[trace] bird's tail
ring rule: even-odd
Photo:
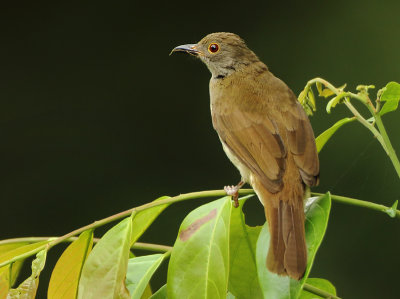
[[[280,275],[287,275],[297,280],[303,277],[307,264],[307,249],[305,241],[305,230],[304,223],[305,217],[303,207],[303,202],[304,188],[300,180],[297,185],[289,184],[284,184],[283,188],[280,192],[273,194],[267,191],[263,185],[256,182],[253,187],[264,206],[270,234],[270,245],[267,256],[266,265],[269,270]]]

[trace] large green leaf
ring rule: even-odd
[[[168,207],[168,204],[163,204],[165,205],[161,205],[157,206],[138,212],[133,219],[132,229],[131,244],[135,243],[138,239],[144,232],[153,222],[164,209]],[[155,202],[161,200],[163,200],[169,198],[168,196],[163,196],[153,201]]]
[[[385,102],[380,111],[381,116],[382,115],[395,110],[397,109],[400,99],[400,84],[396,82],[389,82],[383,90],[383,91],[380,98],[381,102]]]
[[[343,118],[335,123],[335,124],[326,130],[317,137],[316,140],[317,151],[320,152],[323,147],[326,143],[337,130],[342,126],[347,123],[355,120],[355,118]]]
[[[129,259],[128,264],[128,268],[126,276],[126,286],[130,293],[132,299],[140,299],[146,288],[152,276],[159,266],[163,260],[165,255],[163,254],[155,254],[151,255],[136,257]]]
[[[246,200],[253,195],[252,195],[239,199],[239,208],[233,208],[231,212],[230,231],[230,261],[229,284],[228,289],[236,298],[253,298],[251,299],[263,298],[262,292],[258,281],[256,259],[256,252],[257,240],[262,227],[251,227],[245,224],[245,217],[242,208]]]
[[[336,296],[336,289],[333,285],[332,283],[325,279],[317,278],[308,278],[306,282],[309,285],[315,287],[328,293]],[[299,299],[314,299],[325,298],[327,297],[322,297],[308,291],[304,290],[302,290]]]
[[[308,256],[307,268],[303,278],[298,281],[285,276],[280,276],[267,270],[266,263],[267,250],[269,247],[270,236],[267,223],[263,227],[257,243],[257,260],[259,281],[264,294],[264,298],[274,298],[279,299],[288,298],[293,299],[298,297],[311,269],[316,253],[321,243],[326,230],[328,221],[331,204],[331,200],[329,192],[321,197],[315,197],[307,199],[305,206],[306,220],[305,227]]]
[[[23,282],[15,289],[10,289],[6,299],[34,299],[36,295],[37,290],[39,283],[39,276],[44,267],[47,253],[46,250],[43,250],[37,253],[36,258],[32,262],[32,273],[30,277],[29,277]]]
[[[82,233],[79,238],[69,245],[58,260],[52,273],[48,289],[48,299],[69,299],[67,298],[76,299],[78,288],[78,284],[83,266],[86,259],[91,250],[93,241],[93,233],[91,229]]]
[[[229,268],[229,226],[231,210],[231,197],[228,196],[201,206],[190,213],[184,220],[181,225],[178,236],[173,249],[169,265],[167,280],[167,290],[169,299],[179,298],[225,298],[227,291]]]
[[[132,217],[128,217],[110,229],[100,240],[89,255],[83,267],[78,289],[78,298],[83,299],[92,299],[102,298],[106,299],[121,298],[130,298],[129,293],[125,286],[125,280],[130,250],[130,242],[132,221]]]
[[[8,293],[8,290],[12,287],[15,282],[17,278],[23,263],[23,260],[13,263],[12,265],[11,272],[9,266],[10,265],[0,268],[0,297],[1,299],[6,297]],[[0,245],[0,256],[25,245],[30,244],[27,242],[16,242],[18,243],[13,243]],[[10,276],[11,273],[11,278]]]

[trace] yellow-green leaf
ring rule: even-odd
[[[82,233],[79,238],[69,245],[58,260],[52,273],[48,289],[48,299],[67,299],[69,298],[74,299],[77,295],[78,284],[83,266],[86,259],[91,250],[93,241],[93,232],[90,230]]]
[[[39,242],[22,246],[16,248],[12,250],[8,251],[1,255],[0,256],[0,263],[2,263],[10,260],[14,258],[24,254],[30,251],[34,250],[43,245],[49,242],[47,241],[41,241],[43,242]]]
[[[316,85],[319,96],[321,96],[322,90],[323,90],[322,83],[318,81],[317,80]]]
[[[327,88],[326,88],[322,90],[319,95],[326,98],[335,94],[334,92]]]
[[[238,298],[253,298],[251,299],[263,298],[262,292],[258,280],[256,260],[256,251],[257,241],[261,228],[260,226],[256,227],[251,227],[245,224],[245,216],[242,210],[243,206],[247,199],[254,195],[250,195],[239,199],[239,207],[231,210],[230,231],[229,245],[230,249],[229,283],[228,288],[229,292]],[[242,274],[246,272],[246,276]]]
[[[382,115],[395,110],[397,109],[400,99],[400,84],[396,82],[389,82],[383,90],[380,100],[385,103],[380,111],[381,116]]]
[[[12,249],[12,245],[2,245],[5,246],[2,251],[0,249],[0,263],[6,262],[14,258],[36,249],[49,242],[47,241],[43,241],[31,244],[23,243],[23,246],[17,246]],[[9,270],[10,264],[0,268],[0,277],[2,277],[0,280],[1,282],[4,279],[10,282],[7,288],[4,284],[0,284],[0,298],[4,298],[5,294],[7,294],[8,290],[14,282],[22,264],[23,260],[21,259],[14,263],[11,273],[12,274],[11,281],[9,278]]]
[[[19,261],[12,264],[11,272],[9,266],[10,265],[5,266],[0,269],[0,298],[6,298],[8,291],[13,285],[18,276],[19,273],[23,263],[23,261]],[[29,244],[28,242],[20,242],[16,243],[13,243],[0,245],[0,256],[10,251],[22,246]],[[10,276],[11,273],[11,278]]]
[[[151,255],[136,257],[129,259],[128,263],[128,267],[125,284],[130,293],[132,299],[138,299],[142,298],[152,276],[159,266],[165,257],[165,254],[153,254]],[[147,295],[147,298],[151,297]]]
[[[39,276],[44,267],[47,253],[46,250],[43,250],[37,253],[36,258],[32,262],[32,273],[30,277],[29,277],[23,282],[15,289],[10,289],[6,299],[34,299],[36,295],[37,290],[39,283]]]
[[[308,102],[310,107],[314,112],[316,108],[316,107],[314,94],[311,88],[310,89],[308,92],[308,96],[307,94],[308,100]]]
[[[131,245],[137,241],[138,239],[143,233],[152,223],[164,209],[168,207],[169,204],[166,204],[157,206],[138,212],[133,219],[132,228]],[[169,198],[168,196],[164,196],[152,201],[154,202],[162,200]]]
[[[78,288],[78,298],[82,299],[115,298],[130,298],[129,293],[125,286],[125,280],[130,250],[130,239],[132,231],[132,217],[128,217],[110,229],[100,240],[94,247],[87,259],[83,267]]]
[[[171,256],[168,269],[167,282],[167,291],[169,299],[180,298],[225,298],[227,291],[229,268],[229,232],[231,208],[231,197],[228,196],[203,205],[192,211],[182,222]]]

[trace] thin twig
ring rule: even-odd
[[[339,299],[341,298],[337,296],[316,287],[310,284],[306,283],[305,283],[302,289],[312,293],[316,295],[318,295],[324,298]]]
[[[170,246],[158,244],[150,243],[137,242],[132,245],[131,249],[142,250],[152,251],[159,252],[166,252],[172,249],[172,247]],[[10,244],[17,243],[35,243],[43,241],[48,241],[52,239],[56,239],[60,237],[51,236],[53,237],[27,237],[15,238],[3,240],[0,241],[0,245]],[[66,239],[62,242],[72,242],[78,239],[78,237],[72,237],[70,238]],[[93,242],[96,243],[101,239],[99,238],[93,238]]]
[[[108,217],[77,229],[73,231],[55,239],[51,240],[47,243],[23,254],[16,256],[11,259],[4,261],[0,263],[0,268],[17,261],[21,259],[24,259],[37,253],[42,250],[49,250],[56,245],[63,242],[68,239],[85,231],[90,229],[94,229],[101,226],[128,216],[135,213],[154,207],[162,205],[168,205],[174,203],[191,199],[217,197],[222,196],[226,196],[226,191],[222,190],[213,190],[207,191],[194,192],[180,195],[173,197],[155,201],[130,209]],[[251,189],[243,189],[239,190],[239,195],[245,195],[252,194],[255,192]]]
[[[383,206],[385,205],[377,204],[372,202],[364,201],[357,199],[336,195],[332,195],[331,193],[331,199],[336,202],[342,203],[355,206],[362,207],[382,212],[388,214],[391,209],[391,207]],[[400,210],[395,210],[395,216],[396,218],[400,218]],[[311,192],[312,195],[320,196],[325,195],[322,193]]]

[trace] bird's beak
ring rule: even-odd
[[[201,53],[201,52],[196,49],[197,44],[187,44],[185,45],[181,45],[176,47],[171,51],[170,55],[175,52],[185,52],[192,55],[197,56]]]

